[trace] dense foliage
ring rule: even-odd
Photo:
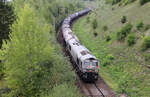
[[[131,32],[133,25],[129,23],[127,23],[124,27],[123,26],[119,32],[117,32],[117,40],[121,41],[125,39],[127,35]]]
[[[143,21],[139,21],[136,25],[136,27],[138,30],[142,30],[142,29],[144,26]]]
[[[139,0],[141,5],[144,5],[145,3],[150,2],[149,0]]]
[[[127,38],[127,42],[129,46],[131,46],[135,44],[136,42],[136,38],[134,34],[129,34]]]
[[[126,23],[127,19],[127,17],[126,16],[122,16],[121,21],[122,24]]]
[[[8,39],[8,36],[10,32],[11,32],[9,27],[11,27],[9,26],[13,23],[14,19],[14,16],[12,6],[7,2],[5,1],[7,0],[0,0],[0,49],[1,47],[3,42],[1,41]],[[4,68],[2,64],[1,63],[1,58],[0,60],[0,80],[2,78],[4,73],[3,72],[3,68]]]
[[[106,3],[109,3],[113,5],[119,3],[122,5],[126,5],[135,1],[137,0],[106,0]],[[140,5],[144,5],[146,3],[150,1],[148,0],[139,0]]]
[[[0,49],[1,47],[3,38],[4,39],[8,39],[8,35],[10,32],[9,26],[11,25],[14,19],[13,10],[10,4],[7,4],[9,3],[5,1],[7,0],[0,0]]]
[[[1,96],[8,97],[40,97],[51,96],[55,95],[55,97],[60,97],[60,94],[57,93],[62,93],[66,97],[68,96],[68,93],[63,91],[63,87],[65,91],[70,91],[69,93],[69,97],[78,97],[80,96],[79,92],[74,85],[75,78],[75,74],[71,70],[70,64],[68,63],[68,59],[63,56],[60,47],[56,41],[55,29],[59,27],[59,25],[64,18],[69,14],[78,9],[77,7],[81,7],[80,3],[74,1],[62,0],[24,0],[14,0],[12,3],[16,17],[16,21],[11,26],[10,40],[5,41],[0,52],[0,58],[2,61],[1,66],[5,67],[4,68],[4,75],[5,85],[2,87],[0,87],[5,93]]]
[[[146,50],[146,49],[150,48],[150,36],[146,36],[143,38],[142,49],[142,50]]]
[[[94,29],[96,29],[98,25],[98,23],[96,19],[94,19],[92,23],[93,30]]]
[[[112,4],[113,5],[119,3],[120,1],[122,5],[127,5],[125,4],[131,3],[137,0],[106,0],[106,2]]]

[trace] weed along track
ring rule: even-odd
[[[95,56],[90,53],[89,50],[80,43],[78,38],[74,34],[71,29],[71,25],[75,22],[74,21],[82,17],[83,16],[88,14],[91,10],[92,9],[86,9],[88,10],[84,10],[71,15],[65,19],[57,34],[58,42],[63,46],[63,50],[66,56],[69,56],[71,62],[74,70],[75,70],[77,77],[76,75],[77,80],[76,83],[78,87],[79,87],[81,91],[85,96],[96,97],[117,97],[116,95],[108,86],[102,79],[99,75],[98,73],[99,69],[99,63]],[[88,72],[84,70],[84,73],[80,71],[80,64],[83,64],[81,57],[85,56],[88,55],[88,59],[90,59],[90,62],[93,63],[95,62],[94,69],[89,68],[89,64],[88,67]],[[76,60],[75,61],[76,57],[75,55],[77,55],[79,51],[80,51],[80,52],[82,56],[76,58],[78,59]],[[78,52],[78,49],[75,53],[75,51],[77,47],[77,46],[81,46],[79,50]],[[84,52],[81,53],[80,49],[81,50],[82,48]],[[74,51],[72,54],[71,49],[75,50]],[[87,83],[87,80],[90,80],[90,83]],[[68,43],[72,43],[74,45],[70,46],[70,45],[72,45]],[[69,41],[73,39],[73,41]],[[89,72],[90,70],[90,74]],[[76,48],[73,48],[74,47]]]

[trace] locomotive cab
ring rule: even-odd
[[[90,81],[94,81],[98,79],[99,68],[99,64],[98,60],[94,59],[96,58],[91,58],[86,60],[85,60],[82,65],[83,73],[83,77],[86,81],[88,79]]]
[[[85,60],[84,63],[84,65],[82,65],[83,70],[87,72],[87,71],[91,71],[92,73],[92,71],[97,72],[99,71],[99,64],[97,60]]]

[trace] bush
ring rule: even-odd
[[[106,39],[107,42],[111,40],[111,37],[109,36],[107,36]]]
[[[117,40],[119,41],[123,41],[126,36],[126,34],[121,32],[117,32]]]
[[[98,34],[97,32],[94,32],[94,33],[95,38]]]
[[[102,63],[104,67],[105,66],[110,65],[110,60],[108,59],[104,59]]]
[[[117,40],[122,41],[124,40],[127,35],[131,32],[133,26],[131,26],[133,25],[129,23],[127,24],[122,28],[121,29],[118,33],[117,31]]]
[[[110,60],[114,60],[114,56],[112,54],[108,54],[106,57],[106,59]]]
[[[112,0],[111,3],[112,1],[112,5],[119,3],[121,0]]]
[[[150,54],[144,54],[144,57],[145,61],[150,61]]]
[[[146,50],[146,49],[150,48],[150,36],[147,36],[143,38],[142,49],[142,50]]]
[[[107,66],[110,65],[112,60],[114,60],[114,56],[111,54],[109,54],[103,59],[102,64],[103,66]]]
[[[52,94],[50,94],[47,96],[45,97],[82,97],[78,94],[80,94],[78,90],[77,91],[77,87],[76,89],[73,85],[67,83],[63,83],[63,84],[58,85],[55,87],[54,88],[51,93]]]
[[[108,27],[106,25],[102,27],[103,31],[107,31],[108,29]]]
[[[129,36],[128,34],[127,40],[128,46],[130,46],[136,43],[136,39],[135,35],[131,34]]]
[[[52,64],[54,64],[53,67],[50,68],[51,74],[50,78],[51,76],[51,81],[52,81],[51,85],[61,84],[65,82],[74,82],[75,80],[75,74],[72,70],[71,72],[71,64],[69,64],[68,59],[64,57],[61,53],[64,53],[62,52],[58,52],[60,53],[56,53],[56,55],[53,55],[53,59],[51,60],[53,60]]]
[[[94,19],[92,23],[93,29],[96,29],[98,25],[97,20],[98,19]]]
[[[148,30],[149,28],[150,30],[150,24],[144,26],[144,31]]]
[[[137,0],[122,0],[122,5],[124,6]]]
[[[144,5],[145,3],[150,2],[150,0],[140,0],[140,5]]]
[[[126,23],[127,19],[127,17],[126,16],[122,16],[121,21],[122,24]]]
[[[143,21],[139,21],[136,25],[136,27],[138,30],[142,30],[144,26]]]

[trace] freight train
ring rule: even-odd
[[[99,70],[100,68],[98,59],[83,45],[81,43],[78,38],[73,32],[71,28],[71,25],[74,20],[89,13],[91,11],[92,11],[90,8],[89,9],[83,10],[79,12],[77,12],[71,15],[64,19],[64,20],[61,27],[62,35],[64,42],[65,47],[69,53],[72,59],[75,64],[76,69],[77,73],[82,80],[89,81],[95,81],[97,80],[99,75],[98,76]]]

